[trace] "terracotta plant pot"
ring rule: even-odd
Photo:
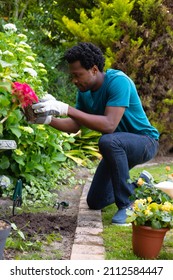
[[[133,223],[132,228],[133,232],[132,233],[132,241],[133,251],[136,256],[146,259],[155,259],[159,255],[163,242],[164,237],[169,228],[155,229],[152,228],[147,226],[135,226]]]
[[[3,260],[3,253],[6,241],[6,239],[9,235],[10,234],[11,226],[10,222],[6,221],[7,220],[0,219],[0,260]]]

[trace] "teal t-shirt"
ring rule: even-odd
[[[101,87],[97,91],[93,92],[89,91],[83,92],[78,91],[77,99],[76,108],[87,113],[91,114],[100,115],[104,115],[104,113],[106,106],[125,107],[125,111],[123,116],[115,132],[127,132],[144,135],[148,135],[155,139],[159,139],[159,134],[156,128],[152,126],[147,117],[143,109],[141,101],[138,95],[137,90],[134,83],[126,74],[118,70],[110,69],[106,71],[104,81]]]

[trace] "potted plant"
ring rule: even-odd
[[[127,209],[127,222],[132,224],[132,242],[133,252],[138,256],[142,258],[149,259],[154,259],[158,256],[163,243],[164,237],[166,233],[169,229],[173,228],[173,201],[171,197],[167,194],[154,186],[153,182],[149,183],[144,182],[141,178],[138,181],[138,185],[132,198],[134,202],[131,209]]]
[[[0,219],[0,260],[4,259],[3,258],[3,254],[6,241],[6,240],[10,233],[11,227],[11,223],[9,221],[2,219]]]

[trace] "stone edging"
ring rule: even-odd
[[[83,191],[80,199],[78,216],[76,232],[75,233],[74,243],[72,247],[72,250],[70,259],[73,260],[104,260],[105,250],[104,246],[103,245],[103,240],[101,236],[103,229],[101,213],[101,210],[93,210],[89,209],[86,200],[87,195],[90,184],[86,183],[83,189]]]

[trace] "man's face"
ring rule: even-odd
[[[88,90],[94,91],[97,81],[97,76],[96,74],[98,70],[96,66],[93,66],[91,69],[87,70],[81,66],[80,61],[76,61],[76,62],[69,64],[69,69],[72,83],[75,84],[78,89],[82,92],[84,92]]]

